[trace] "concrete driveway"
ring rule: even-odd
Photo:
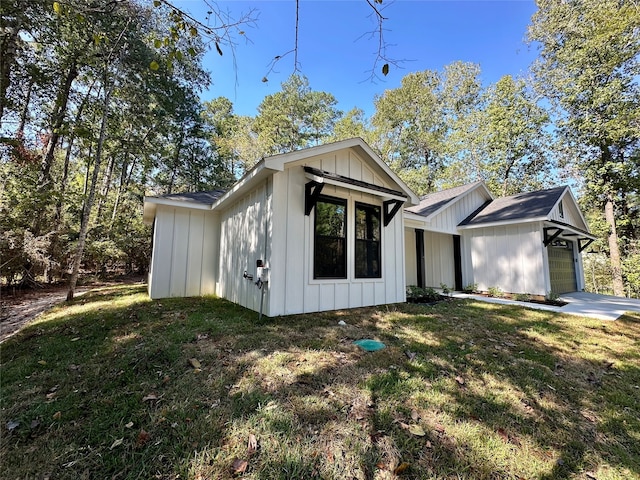
[[[560,299],[569,303],[565,306],[560,308],[560,312],[570,314],[583,316],[607,320],[614,320],[629,311],[640,312],[640,300],[627,298],[583,292],[574,292],[561,295]]]
[[[492,303],[519,305],[529,308],[568,314],[605,320],[615,320],[626,312],[640,312],[640,300],[604,295],[582,292],[574,292],[561,295],[560,299],[568,304],[561,307],[524,302],[520,302],[508,299],[494,298],[456,292],[452,296],[459,298],[469,298]]]

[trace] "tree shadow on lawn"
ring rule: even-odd
[[[74,313],[73,306],[52,311],[46,322],[34,325],[3,347],[3,424],[18,419],[21,425],[6,436],[1,449],[9,470],[24,476],[48,473],[60,478],[89,476],[232,478],[234,459],[247,462],[243,475],[253,478],[390,478],[404,466],[403,478],[461,476],[468,478],[564,478],[607,465],[639,475],[637,388],[640,378],[639,368],[627,365],[621,371],[617,364],[629,360],[630,350],[601,352],[615,364],[579,356],[582,343],[591,345],[604,335],[638,336],[634,323],[590,324],[591,337],[567,339],[572,321],[540,313],[531,320],[521,310],[462,301],[447,302],[431,307],[403,305],[267,319],[258,325],[255,313],[216,298],[150,301],[135,287],[129,303],[119,304],[123,291],[117,289],[87,294],[73,305],[92,305],[102,310]],[[365,353],[351,344],[358,338],[376,338],[388,344],[381,352]],[[258,450],[246,446],[251,434],[258,438]],[[411,425],[421,425],[425,436],[411,434]],[[516,464],[527,456],[534,457],[528,466]],[[343,328],[336,325],[342,318],[349,324]],[[23,460],[25,449],[32,460]]]

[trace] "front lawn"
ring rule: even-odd
[[[149,300],[142,286],[123,286],[100,289],[52,310],[1,346],[0,478],[103,479],[208,479],[229,478],[274,479],[372,479],[395,478],[472,479],[640,479],[640,314],[628,315],[613,323],[468,300],[451,300],[431,306],[402,305],[257,320],[257,314],[217,298]],[[354,339],[372,338],[386,343],[384,350],[368,353],[353,345]]]

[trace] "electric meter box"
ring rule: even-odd
[[[256,274],[259,279],[264,283],[268,283],[269,281],[269,277],[270,269],[267,267],[257,267],[257,271]]]

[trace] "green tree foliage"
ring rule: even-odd
[[[543,188],[550,177],[551,164],[546,147],[549,142],[549,136],[545,130],[549,123],[548,114],[533,101],[524,81],[514,79],[510,76],[504,76],[494,85],[490,86],[485,93],[484,108],[478,112],[480,121],[477,130],[483,143],[482,175],[490,189],[495,193],[505,196],[524,191],[529,191]]]
[[[57,2],[2,2],[3,21],[11,23],[10,38],[2,37],[3,53],[0,182],[0,205],[2,276],[23,283],[35,278],[54,279],[63,277],[75,261],[84,259],[86,268],[101,271],[105,264],[130,271],[146,269],[150,249],[148,228],[141,223],[142,199],[145,193],[211,189],[228,184],[216,146],[208,139],[197,91],[209,81],[199,62],[204,49],[197,36],[178,37],[170,45],[156,44],[170,24],[165,10],[148,8],[132,1],[91,4],[79,1]],[[149,68],[154,61],[159,68]]]
[[[603,210],[608,227],[608,252],[611,263],[614,294],[624,294],[621,254],[621,240],[618,233],[624,212],[628,210],[626,197],[628,192],[638,192],[639,169],[640,106],[640,56],[640,10],[636,2],[629,0],[584,0],[569,2],[558,0],[540,0],[528,34],[530,39],[540,46],[540,56],[534,67],[538,88],[555,107],[559,141],[570,155],[564,160],[583,174],[585,194]]]
[[[293,74],[286,82],[282,83],[282,90],[265,98],[258,108],[258,114],[251,129],[257,134],[259,144],[265,155],[270,155],[287,152],[319,144],[330,137],[335,122],[341,116],[341,112],[336,109],[337,100],[329,93],[312,90],[306,77]]]

